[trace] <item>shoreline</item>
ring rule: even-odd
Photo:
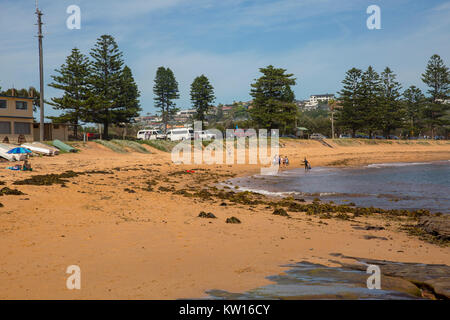
[[[329,255],[338,252],[345,256],[404,262],[450,265],[450,253],[448,249],[426,242],[399,229],[406,218],[394,217],[387,222],[376,215],[354,217],[354,222],[335,218],[325,219],[299,212],[288,212],[293,218],[273,215],[273,207],[255,203],[245,205],[240,198],[220,199],[209,198],[202,190],[233,177],[249,175],[259,172],[259,167],[250,165],[174,165],[170,163],[170,154],[151,149],[152,154],[118,154],[94,143],[88,143],[79,154],[65,154],[52,158],[39,158],[31,160],[36,171],[29,173],[13,173],[2,169],[0,178],[8,188],[20,190],[26,195],[4,195],[0,200],[4,207],[0,209],[0,253],[4,258],[0,263],[0,280],[4,285],[0,290],[0,299],[161,299],[205,297],[207,290],[220,289],[232,292],[242,292],[271,282],[265,277],[285,271],[281,265],[301,261],[337,266],[332,260],[347,260]],[[301,148],[289,140],[280,153],[288,155],[291,160],[291,169],[306,154],[316,165],[351,159],[346,165],[365,163],[369,159],[388,161],[393,160],[416,160],[422,155],[424,161],[450,159],[450,151],[447,144],[402,146],[389,153],[385,146],[339,147],[329,149],[312,142],[300,143]],[[69,170],[80,172],[92,172],[69,178],[63,184],[41,185],[14,185],[14,181],[23,180],[37,175],[60,174]],[[83,274],[82,291],[69,291],[65,287],[67,265],[79,264]],[[197,217],[201,211],[213,213],[218,219],[204,219]],[[382,226],[384,230],[369,230],[355,229],[353,224],[363,228],[367,226]],[[236,216],[242,224],[227,224],[225,219]],[[185,193],[198,193],[197,197],[190,197]],[[364,236],[375,236],[367,241]],[[195,173],[184,172],[195,169]]]
[[[428,166],[439,165],[450,166],[450,160],[435,160],[437,161],[417,162],[391,162],[368,164],[354,166],[340,167],[331,167],[327,166],[317,167],[303,175],[304,170],[300,167],[283,167],[277,173],[268,175],[260,174],[243,175],[220,183],[220,187],[229,186],[233,187],[242,192],[254,192],[269,197],[279,198],[290,197],[304,198],[311,202],[314,198],[321,198],[322,201],[326,201],[333,203],[336,201],[341,204],[346,204],[341,201],[348,202],[357,202],[356,207],[368,207],[370,204],[370,197],[395,199],[395,201],[415,199],[403,193],[402,195],[387,193],[379,194],[361,190],[349,192],[334,190],[310,191],[294,189],[301,186],[293,185],[294,178],[307,180],[312,176],[318,175],[319,179],[322,173],[344,174],[347,171],[353,174],[357,170],[359,174],[364,174],[365,170],[374,169],[382,170],[387,169],[402,168],[427,165]],[[449,208],[442,206],[439,208],[431,208],[424,206],[417,205],[406,210],[417,210],[422,209],[437,213],[450,214]],[[395,205],[383,204],[385,205],[372,205],[383,208],[385,210],[396,209]],[[369,204],[358,204],[357,200],[362,197],[368,199]],[[290,188],[285,186],[280,188],[276,186],[283,181],[287,183]]]

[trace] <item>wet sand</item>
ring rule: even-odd
[[[15,172],[6,170],[6,162],[0,170],[0,179],[8,188],[20,190],[26,195],[5,195],[0,197],[0,276],[0,299],[164,299],[205,297],[207,290],[217,289],[233,292],[241,292],[271,283],[265,277],[283,272],[281,265],[301,261],[331,266],[337,266],[332,260],[340,259],[329,255],[337,252],[347,256],[404,262],[450,265],[450,250],[421,240],[398,230],[403,221],[387,221],[377,216],[355,218],[355,222],[332,219],[326,221],[300,213],[291,214],[295,219],[272,215],[273,209],[263,205],[245,205],[173,194],[175,190],[200,190],[232,177],[257,173],[261,168],[256,165],[176,165],[171,162],[170,154],[151,149],[151,154],[130,153],[118,154],[95,143],[88,143],[80,153],[32,159],[33,172]],[[300,166],[300,161],[306,156],[314,166],[355,166],[373,163],[444,160],[450,159],[450,145],[443,142],[368,145],[360,143],[344,146],[331,143],[335,148],[325,147],[317,142],[284,140],[280,153],[289,156],[291,167]],[[101,170],[101,173],[86,174],[71,178],[62,186],[58,184],[49,186],[13,185],[13,182],[34,176],[52,173],[58,174],[68,170],[79,171]],[[67,290],[65,269],[70,265],[80,265],[82,284],[81,290]],[[385,230],[362,230],[353,228],[355,224],[384,226]],[[201,211],[212,212],[219,219],[202,219],[197,216]],[[242,224],[228,224],[224,221],[233,215],[241,220]],[[374,235],[380,238],[365,240],[364,235]],[[194,170],[195,173],[180,174],[186,170]]]

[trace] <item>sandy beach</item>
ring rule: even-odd
[[[290,213],[292,219],[272,214],[273,208],[263,204],[249,205],[205,197],[188,197],[175,191],[189,190],[193,193],[215,185],[232,177],[259,173],[260,165],[174,165],[169,154],[149,147],[150,154],[131,152],[123,154],[116,153],[94,142],[88,142],[77,154],[62,154],[55,157],[36,157],[32,158],[33,172],[14,172],[6,169],[8,163],[1,163],[0,178],[5,187],[22,191],[22,195],[2,195],[0,201],[4,205],[0,209],[0,299],[154,299],[201,298],[206,296],[205,291],[212,289],[240,292],[270,283],[265,276],[283,272],[282,264],[303,261],[334,266],[333,260],[346,260],[329,254],[338,253],[346,256],[403,262],[450,265],[450,248],[426,242],[399,229],[404,220],[386,220],[377,215],[365,217],[355,217],[352,222],[338,219],[325,220],[302,213]],[[338,144],[330,141],[333,148],[326,147],[315,141],[282,140],[281,154],[289,156],[291,167],[299,167],[305,155],[314,166],[359,166],[373,163],[450,160],[450,144],[443,142],[398,142],[371,144],[349,140]],[[12,183],[38,175],[59,174],[71,170],[84,173],[52,185],[16,185]],[[82,290],[67,290],[66,285],[66,267],[77,264],[81,268]],[[362,230],[353,228],[354,224],[384,226],[384,230]],[[201,211],[212,212],[218,219],[204,219],[197,217]],[[227,224],[225,220],[231,217],[239,218],[242,224]],[[365,235],[388,238],[366,240]]]

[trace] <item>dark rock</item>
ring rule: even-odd
[[[277,215],[287,217],[289,217],[289,214],[282,208],[277,208],[279,209],[275,209],[273,212],[273,215]]]
[[[384,237],[380,237],[371,235],[364,235],[363,238],[367,240],[377,239],[378,240],[388,240],[388,239]]]
[[[240,224],[241,222],[238,218],[234,217],[230,217],[232,218],[227,218],[226,221],[226,223],[236,224]]]
[[[217,217],[212,213],[211,212],[207,213],[203,211],[201,212],[200,213],[198,217],[203,218],[216,219]]]
[[[450,241],[450,219],[446,216],[442,216],[440,217],[422,217],[416,227],[420,228],[420,229],[429,234],[439,239],[446,241]]]
[[[385,230],[385,228],[380,226],[375,226],[367,225],[365,226],[353,226],[354,229],[359,230],[373,230],[377,231],[381,230]]]
[[[346,258],[356,259],[365,264],[350,264],[339,262],[338,263],[343,266],[358,270],[366,270],[368,264],[379,266],[383,275],[402,278],[411,282],[421,289],[422,291],[429,292],[435,297],[439,299],[450,299],[450,266],[444,265],[429,265],[418,263],[403,263],[386,261],[382,260],[363,259],[343,256]]]

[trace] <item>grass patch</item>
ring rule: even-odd
[[[340,146],[351,146],[358,145],[361,144],[357,141],[359,140],[352,139],[333,139],[332,142]]]
[[[157,140],[145,140],[143,141],[139,141],[140,144],[145,144],[150,146],[158,150],[165,152],[171,152],[172,150],[180,141]]]
[[[120,147],[132,149],[134,151],[141,153],[150,153],[147,149],[140,144],[134,141],[126,140],[112,140],[111,142],[120,146]]]
[[[127,151],[122,147],[116,144],[109,141],[103,140],[95,140],[93,141],[108,148],[115,152],[120,153],[127,153]]]

